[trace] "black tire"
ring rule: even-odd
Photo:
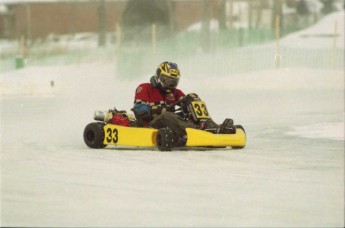
[[[91,148],[96,148],[94,149],[102,148],[107,147],[105,146],[107,145],[103,144],[104,138],[104,132],[103,128],[105,124],[100,122],[96,122],[88,124],[86,127],[85,127],[83,136],[84,138],[85,144]]]
[[[159,150],[162,151],[171,151],[173,150],[174,142],[174,135],[173,131],[169,128],[160,128],[159,130],[158,128],[157,139],[157,145]]]
[[[246,133],[245,130],[242,125],[235,125],[233,126],[237,129],[242,129],[246,135]],[[235,149],[242,149],[246,146],[233,146],[230,148]]]

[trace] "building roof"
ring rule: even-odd
[[[61,2],[89,2],[92,0],[1,0],[1,4],[11,4],[28,3],[44,3]],[[128,1],[126,0],[105,0],[108,1]]]

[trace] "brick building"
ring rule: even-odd
[[[98,32],[98,13],[99,1],[93,0],[36,0],[13,0],[15,1],[4,0],[4,3],[0,3],[0,38],[5,38],[14,39],[23,36],[33,39],[41,38],[51,34],[70,34],[84,32]],[[194,0],[174,0],[172,3],[172,21],[173,27],[177,30],[182,30],[194,23],[201,20],[202,14],[202,1]],[[115,31],[116,24],[121,22],[121,16],[126,4],[126,0],[106,0],[106,31]],[[218,11],[219,0],[216,0],[212,2],[212,17],[217,17]]]

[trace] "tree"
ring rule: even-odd
[[[334,0],[321,0],[321,1],[323,5],[323,6],[322,10],[321,10],[323,14],[327,14],[332,12],[336,10],[336,7],[334,5]]]
[[[305,15],[309,14],[309,11],[308,6],[305,0],[301,0],[297,3],[296,8],[296,10],[299,15]]]
[[[126,4],[124,11],[122,15],[122,25],[124,28],[124,40],[149,40],[151,37],[151,25],[156,23],[157,29],[157,33],[164,37],[170,35],[171,27],[171,5],[169,0],[129,0]]]

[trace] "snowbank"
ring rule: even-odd
[[[198,82],[203,85],[209,84],[209,89],[221,90],[258,91],[271,90],[283,91],[306,90],[321,90],[325,89],[332,90],[341,90],[345,88],[343,84],[344,80],[343,70],[326,70],[299,68],[283,68],[281,69],[271,69],[240,74],[235,74],[216,78],[219,80],[212,80],[210,84],[210,77],[200,77]]]
[[[345,113],[342,115],[343,121],[339,122],[329,123],[320,123],[303,126],[299,126],[293,127],[293,129],[292,130],[287,132],[288,135],[292,135],[301,137],[305,138],[316,139],[330,139],[343,141],[345,140],[344,129],[345,124],[344,119],[344,117]]]
[[[0,96],[6,96],[10,95],[19,96],[28,95],[32,96],[47,95],[51,95],[56,94],[55,82],[62,79],[59,77],[59,73],[50,68],[29,67],[22,70],[12,71],[1,74],[0,79]]]
[[[309,28],[289,35],[282,39],[280,42],[282,46],[297,48],[306,48],[311,49],[326,48],[339,48],[344,49],[344,18],[344,10],[327,15],[321,20],[317,23]]]
[[[207,90],[237,90],[244,91],[271,90],[316,90],[321,89],[336,90],[340,90],[344,89],[343,70],[321,70],[293,68],[288,68],[284,69],[272,69],[256,72],[242,73],[219,77],[214,81],[212,77],[199,74],[189,73],[193,69],[180,69],[185,72],[181,80],[180,87],[190,90],[194,88],[204,88],[207,84]],[[0,75],[0,95],[39,95],[54,94],[58,93],[62,94],[68,92],[65,90],[74,86],[81,87],[78,92],[89,86],[98,85],[101,87],[110,87],[108,82],[113,85],[125,85],[128,81],[116,77],[116,69],[115,65],[107,63],[93,63],[67,66],[41,67],[28,67],[20,70],[7,72]],[[131,83],[138,83],[143,80],[148,80],[149,76],[136,79]],[[64,92],[60,85],[65,84]]]

